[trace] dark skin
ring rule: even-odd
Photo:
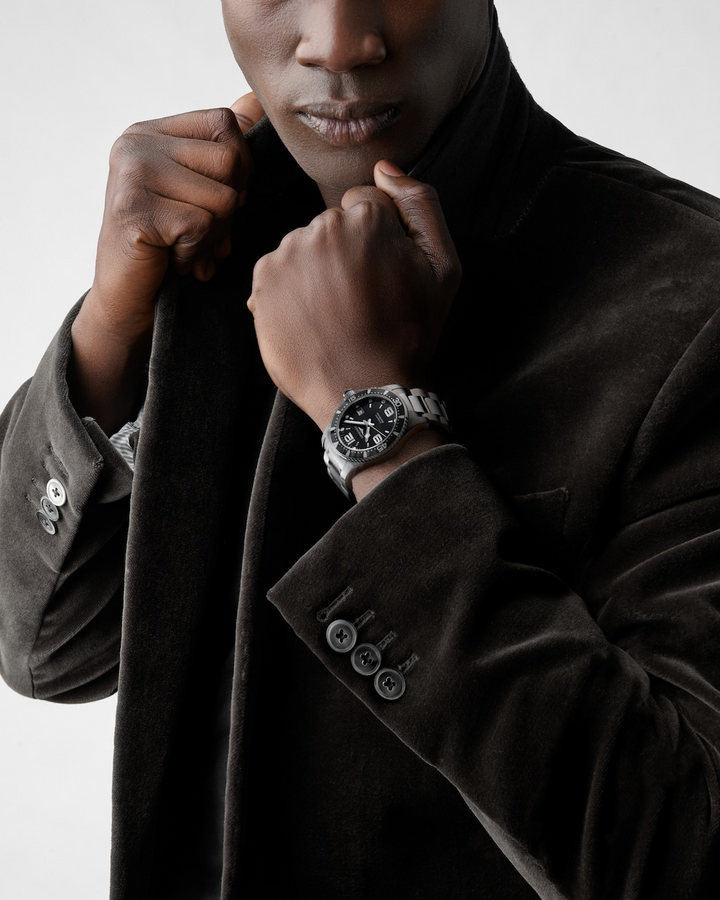
[[[249,302],[264,363],[275,384],[324,429],[346,389],[394,383],[429,388],[433,354],[460,279],[460,266],[434,189],[404,175],[442,121],[478,79],[484,65],[490,36],[491,6],[482,0],[255,0],[223,0],[224,18],[232,50],[254,92],[238,101],[232,109],[195,112],[130,127],[113,148],[94,282],[73,328],[72,399],[81,415],[91,415],[111,434],[135,415],[149,351],[156,295],[168,265],[206,281],[213,276],[216,260],[228,255],[231,216],[242,203],[252,161],[242,133],[266,111],[283,141],[321,190],[328,209],[305,228],[287,235],[277,250],[257,262]],[[406,460],[445,441],[443,433],[432,429],[412,435],[395,455],[355,476],[352,487],[358,499]]]

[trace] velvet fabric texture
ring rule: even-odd
[[[76,418],[65,385],[71,315],[31,380],[3,413],[0,479],[0,666],[7,683],[26,695],[72,703],[118,691],[111,900],[183,897],[176,878],[193,783],[213,719],[204,714],[218,690],[224,653],[234,648],[221,898],[308,896],[327,899],[375,896],[674,900],[717,897],[720,722],[720,317],[720,202],[573,135],[531,101],[497,32],[489,64],[478,86],[447,122],[412,174],[437,186],[465,273],[437,356],[437,385],[451,412],[455,443],[413,459],[351,508],[327,479],[316,426],[281,395],[269,413],[270,387],[261,366],[246,305],[253,262],[322,208],[316,189],[295,166],[266,121],[249,135],[258,168],[247,208],[237,218],[233,258],[209,285],[182,278],[160,297],[149,385],[134,480],[94,421]],[[406,695],[388,703],[325,642],[325,625],[334,617],[363,621],[361,639],[385,643],[384,662],[406,672]],[[54,538],[39,529],[34,510],[50,475],[67,484],[69,500]]]

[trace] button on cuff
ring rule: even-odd
[[[356,672],[365,676],[371,676],[378,670],[381,664],[381,653],[375,645],[368,643],[361,643],[353,651],[351,657],[351,663]]]
[[[55,479],[50,479],[47,484],[46,489],[48,498],[58,507],[62,507],[66,503],[67,495],[65,488],[59,480]]]
[[[332,622],[326,630],[326,640],[331,649],[339,653],[347,653],[351,651],[355,645],[357,640],[357,631],[354,625],[346,620],[339,619]]]
[[[384,699],[389,700],[394,700],[398,699],[404,694],[406,687],[406,683],[403,675],[397,670],[390,668],[383,668],[375,674],[374,684],[376,692]]]
[[[50,535],[55,535],[57,530],[55,525],[42,510],[38,510],[36,513],[37,518],[42,528]]]
[[[41,510],[51,522],[57,522],[61,516],[57,507],[47,496],[43,496],[40,502]]]

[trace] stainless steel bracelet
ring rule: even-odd
[[[386,387],[404,398],[408,406],[414,411],[431,423],[437,424],[449,432],[450,428],[446,405],[437,394],[417,388],[408,390],[401,385],[390,385]]]

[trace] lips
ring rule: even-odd
[[[305,105],[297,110],[299,118],[325,140],[329,143],[340,146],[356,145],[369,142],[395,122],[399,114],[399,104],[383,102],[370,104],[366,103],[325,103]]]

